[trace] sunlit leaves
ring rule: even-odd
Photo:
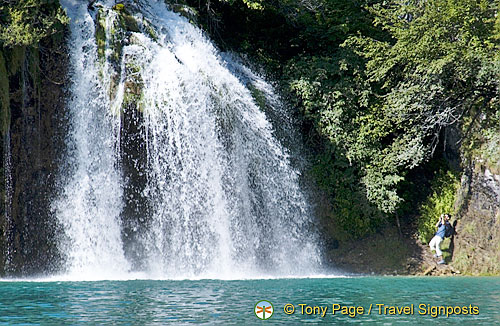
[[[6,47],[36,45],[40,39],[53,34],[59,31],[61,26],[68,23],[68,19],[64,12],[60,7],[57,1],[25,0],[17,1],[0,1],[0,44]]]
[[[291,82],[292,90],[301,99],[305,114],[315,121],[319,133],[338,149],[337,155],[341,155],[359,170],[360,181],[365,190],[366,197],[383,212],[394,213],[403,199],[399,194],[399,187],[408,170],[415,168],[432,157],[439,142],[442,129],[454,125],[460,125],[465,116],[476,110],[496,110],[499,71],[497,42],[499,29],[495,24],[497,10],[491,1],[480,0],[474,1],[464,0],[407,1],[392,0],[380,2],[366,8],[373,16],[373,24],[388,34],[362,33],[349,36],[334,56],[306,58],[293,64],[298,77]]]

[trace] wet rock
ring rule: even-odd
[[[4,66],[10,68],[1,75],[2,109],[2,180],[7,182],[2,184],[2,198],[5,205],[1,205],[0,219],[1,239],[0,273],[11,275],[27,275],[44,272],[54,272],[60,268],[62,258],[57,247],[57,238],[61,232],[51,208],[51,199],[55,194],[55,177],[59,162],[64,153],[64,139],[67,123],[65,112],[65,88],[67,84],[68,54],[62,30],[60,34],[42,40],[38,48],[22,47],[0,50]]]
[[[183,4],[173,4],[170,6],[172,10],[173,11],[188,19],[191,23],[192,22],[196,23],[198,20],[198,12],[193,8],[187,5]]]
[[[459,218],[456,230],[458,234],[456,238],[452,264],[460,270],[468,274],[500,274],[500,176],[490,170],[487,160],[475,160],[465,171],[457,201],[459,210],[458,216]]]

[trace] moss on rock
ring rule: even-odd
[[[252,96],[256,103],[262,111],[266,112],[267,110],[267,105],[266,98],[262,91],[258,89],[253,85],[250,82],[247,86],[250,91]]]
[[[133,32],[140,32],[139,26],[137,21],[136,18],[131,15],[124,13],[123,13],[119,16],[120,18],[121,24],[124,28],[126,31]]]
[[[107,70],[99,72],[102,79],[106,74],[110,79],[108,93],[112,101],[116,98],[122,72],[123,49],[125,45],[132,43],[132,39],[133,33],[141,32],[141,29],[145,27],[145,31],[155,39],[156,36],[149,24],[143,21],[139,21],[134,17],[123,3],[119,3],[110,9],[100,8],[97,15],[96,23],[96,39],[98,50],[98,55],[100,63],[105,67],[104,63],[108,62]],[[128,95],[124,94],[128,100]]]
[[[128,60],[125,65],[126,71],[126,76],[124,84],[124,95],[122,105],[122,110],[124,113],[127,108],[134,108],[140,111],[144,110],[142,104],[143,94],[143,89],[144,85],[141,74],[141,66],[134,62],[132,58],[128,58]]]
[[[190,23],[195,24],[197,24],[199,15],[197,11],[193,8],[185,4],[171,4],[170,7],[173,11],[188,19]]]
[[[106,22],[105,18],[104,11],[101,7],[97,14],[96,20],[95,35],[97,47],[97,52],[99,61],[102,63],[105,61],[106,37],[106,33],[105,30]]]
[[[125,9],[125,5],[123,3],[119,3],[113,6],[113,8],[114,10],[119,11],[124,11]]]
[[[145,33],[147,33],[147,34],[152,40],[157,41],[158,41],[158,37],[155,30],[154,29],[146,20],[143,20],[143,24]]]

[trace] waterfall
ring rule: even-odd
[[[68,105],[71,115],[71,132],[67,139],[67,163],[60,173],[61,192],[52,205],[65,232],[60,238],[60,247],[66,258],[67,273],[77,275],[111,277],[132,272],[142,272],[151,277],[178,278],[208,277],[221,278],[298,275],[308,275],[318,271],[320,261],[311,209],[299,184],[299,171],[292,165],[290,152],[282,145],[289,144],[282,135],[290,124],[289,115],[270,85],[228,54],[221,54],[196,26],[180,15],[169,10],[164,1],[128,2],[119,6],[97,1],[92,8],[72,0],[62,0],[62,4],[71,19],[71,97]],[[272,115],[276,127],[269,121]]]
[[[118,168],[116,149],[118,139],[119,119],[110,112],[110,100],[105,91],[105,82],[99,80],[99,70],[97,58],[97,49],[94,32],[94,19],[88,14],[86,5],[77,4],[71,5],[76,1],[63,1],[71,20],[70,56],[71,60],[71,97],[68,104],[71,117],[71,131],[67,138],[68,150],[68,163],[61,176],[64,188],[54,203],[56,214],[66,233],[61,242],[61,251],[66,256],[68,271],[74,274],[104,276],[112,277],[117,273],[124,273],[128,271],[129,265],[125,258],[121,242],[120,224],[119,215],[122,208],[122,196],[121,175]]]
[[[4,208],[4,216],[5,222],[4,237],[7,239],[6,244],[6,248],[3,248],[5,257],[5,270],[10,270],[12,261],[13,243],[11,232],[13,228],[12,213],[12,174],[11,151],[11,143],[10,130],[7,131],[4,137],[3,152],[3,163],[4,169],[3,173],[5,189]]]

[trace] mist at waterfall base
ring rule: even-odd
[[[58,242],[65,264],[60,278],[80,280],[146,278],[183,279],[213,278],[228,279],[316,275],[322,271],[320,251],[311,208],[300,184],[300,161],[291,154],[296,142],[290,115],[269,84],[229,54],[219,53],[201,31],[179,15],[169,10],[163,1],[137,2],[132,9],[141,32],[119,31],[120,17],[112,3],[98,2],[91,11],[84,1],[62,0],[62,4],[70,18],[70,37],[71,83],[68,104],[71,127],[66,141],[68,150],[59,174],[60,192],[51,205],[63,232]],[[105,40],[97,39],[98,28],[102,29]]]

